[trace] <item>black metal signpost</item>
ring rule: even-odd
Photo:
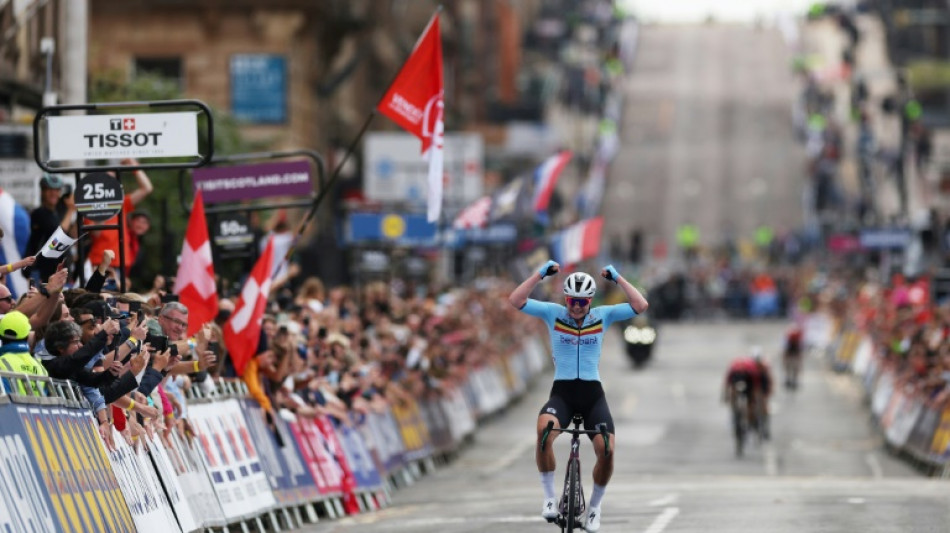
[[[122,292],[126,292],[126,276],[125,237],[122,223],[124,195],[119,178],[122,171],[195,168],[207,164],[213,156],[213,119],[210,109],[197,99],[158,101],[105,103],[54,106],[43,108],[33,121],[34,159],[41,169],[50,173],[75,173],[78,236],[82,236],[84,231],[117,231],[119,239],[119,267],[117,271]],[[78,278],[83,282],[84,246],[80,242]],[[140,164],[126,166],[116,163],[124,158],[135,158]],[[86,224],[84,219],[94,222],[104,222],[117,215],[119,222],[114,224]],[[200,120],[204,120],[206,137],[200,139]]]

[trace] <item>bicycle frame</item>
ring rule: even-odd
[[[562,531],[570,533],[581,528],[580,519],[586,510],[586,503],[581,480],[580,461],[579,451],[581,434],[588,434],[601,435],[605,443],[605,455],[610,456],[610,444],[606,424],[598,424],[596,430],[585,430],[579,428],[584,419],[578,415],[574,415],[571,420],[575,428],[554,428],[554,421],[549,421],[543,432],[539,446],[542,452],[544,451],[548,436],[554,431],[571,434],[571,449],[567,465],[564,488],[559,506],[559,515],[554,523],[558,524]]]

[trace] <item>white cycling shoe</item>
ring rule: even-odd
[[[541,516],[549,522],[555,521],[559,515],[557,507],[557,502],[555,498],[546,498],[543,504]]]
[[[584,528],[588,533],[595,533],[600,530],[600,525],[601,514],[599,506],[596,508],[590,507],[587,512],[587,519]]]

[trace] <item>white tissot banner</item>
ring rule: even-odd
[[[198,157],[198,138],[197,111],[164,113],[68,116],[51,116],[47,118],[48,142],[48,157],[50,162],[78,160],[171,157]]]

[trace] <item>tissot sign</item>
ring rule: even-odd
[[[199,157],[197,115],[194,111],[169,113],[71,116],[49,116],[48,124],[49,161],[61,161],[95,159],[109,159],[163,157]]]

